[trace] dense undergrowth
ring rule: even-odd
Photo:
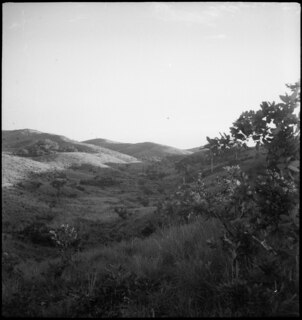
[[[38,263],[30,261],[18,265],[18,269],[9,268],[9,261],[6,261],[7,268],[3,270],[5,279],[3,285],[4,315],[25,316],[72,316],[76,317],[85,316],[105,317],[114,316],[185,316],[210,315],[217,309],[218,314],[231,311],[218,308],[219,301],[216,286],[224,283],[225,278],[231,276],[231,267],[230,260],[221,246],[213,248],[206,242],[212,239],[218,239],[222,231],[222,227],[218,220],[205,221],[201,218],[191,224],[174,226],[166,230],[161,230],[144,240],[136,238],[131,241],[123,241],[111,247],[103,247],[80,253],[73,253],[68,245],[61,256],[50,261]]]
[[[299,152],[300,126],[298,117],[292,113],[300,101],[299,83],[289,87],[291,95],[281,96],[282,103],[263,103],[257,112],[244,112],[234,124],[229,135],[223,134],[221,138],[209,139],[207,165],[199,174],[194,174],[184,159],[178,166],[185,176],[177,191],[158,204],[152,231],[142,236],[133,232],[127,237],[110,241],[91,248],[80,246],[83,241],[81,230],[65,224],[44,234],[50,251],[49,258],[39,261],[24,259],[7,252],[3,253],[2,268],[2,316],[35,317],[238,317],[299,316]],[[256,142],[256,150],[252,156],[243,148],[250,137]],[[130,225],[134,220],[123,219],[120,226]]]

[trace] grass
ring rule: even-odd
[[[214,250],[209,248],[206,243],[206,239],[219,237],[221,227],[217,221],[205,221],[201,219],[191,224],[182,226],[173,226],[166,230],[161,230],[145,239],[136,238],[109,246],[104,246],[77,254],[76,258],[70,265],[65,268],[60,276],[56,278],[55,274],[60,265],[59,259],[55,258],[47,262],[38,263],[34,261],[19,263],[18,270],[23,276],[18,288],[23,295],[19,299],[23,299],[26,293],[33,298],[29,302],[31,312],[35,311],[35,315],[44,316],[79,316],[88,312],[109,316],[112,311],[121,316],[143,316],[204,315],[211,306],[208,301],[209,295],[213,297],[215,284],[220,281],[227,269],[228,261],[220,247]],[[9,298],[15,295],[6,289],[3,302],[7,305],[16,300]],[[6,280],[5,288],[9,287],[9,283],[14,283],[18,277],[14,275]],[[54,303],[55,297],[62,299],[60,303]],[[78,311],[73,311],[76,303],[79,307]],[[108,292],[104,295],[102,289],[106,288]],[[34,316],[28,310],[27,316]],[[91,304],[90,300],[95,302]]]

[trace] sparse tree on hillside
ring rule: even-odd
[[[52,187],[54,187],[57,191],[57,198],[59,198],[61,191],[62,187],[67,183],[67,180],[63,178],[57,178],[51,182]]]
[[[219,139],[217,138],[212,139],[208,137],[206,137],[208,144],[204,146],[207,148],[209,148],[210,152],[210,155],[211,171],[213,174],[214,161],[214,157],[215,157],[219,154],[220,150],[220,148]]]
[[[120,217],[124,220],[127,218],[128,214],[128,212],[126,208],[124,207],[115,207],[114,210],[119,216]]]
[[[188,167],[187,163],[183,160],[180,161],[176,163],[175,164],[175,168],[177,171],[179,173],[183,175],[183,183],[186,183],[186,179],[188,172]]]
[[[210,153],[209,153],[211,164],[211,172],[213,172],[214,159],[215,157],[227,155],[233,152],[235,153],[235,159],[237,162],[238,158],[238,154],[243,147],[247,149],[247,147],[246,143],[245,143],[240,140],[243,136],[239,133],[238,135],[233,137],[224,133],[222,134],[220,133],[221,138],[216,137],[212,139],[208,137],[207,136],[208,143],[205,147],[210,149]]]

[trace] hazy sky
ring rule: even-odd
[[[296,3],[239,3],[234,2],[130,3],[4,3],[3,9],[2,120],[2,130],[10,130],[28,128],[63,135],[76,140],[103,138],[124,142],[137,142],[150,141],[182,148],[196,147],[206,143],[206,136],[219,136],[219,131],[226,131],[244,110],[257,109],[262,101],[278,100],[278,96],[286,91],[285,84],[297,82],[300,76],[300,5]]]

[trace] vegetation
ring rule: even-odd
[[[282,102],[277,104],[264,102],[257,112],[252,111],[243,113],[231,129],[232,141],[229,135],[221,135],[221,139],[209,139],[211,169],[213,173],[213,157],[233,149],[237,152],[238,140],[242,146],[251,137],[256,143],[257,156],[260,148],[265,149],[266,159],[261,172],[257,173],[256,179],[252,179],[245,173],[241,171],[240,166],[225,167],[226,174],[224,178],[218,176],[215,194],[209,192],[200,178],[192,185],[183,185],[176,194],[175,201],[170,202],[165,208],[167,214],[187,221],[190,216],[198,214],[219,219],[224,226],[225,230],[223,241],[232,259],[232,280],[229,284],[228,291],[237,290],[238,281],[246,293],[253,293],[254,301],[258,299],[268,307],[265,311],[260,305],[253,305],[253,310],[259,310],[257,316],[282,315],[298,315],[299,253],[299,168],[300,164],[299,153],[300,126],[298,117],[294,114],[294,110],[300,101],[300,84],[288,85],[291,90],[291,95],[280,96]],[[238,307],[232,311],[240,315],[249,314],[250,307],[242,313]],[[245,303],[250,304],[254,302],[247,299]]]
[[[287,86],[291,93],[280,97],[281,103],[262,102],[259,110],[244,112],[233,124],[228,134],[220,134],[220,138],[208,138],[208,151],[194,157],[183,157],[175,161],[150,163],[143,171],[130,167],[115,171],[120,183],[116,184],[100,171],[96,177],[80,181],[102,181],[101,188],[94,184],[85,183],[85,193],[94,190],[107,197],[121,189],[122,205],[110,197],[112,213],[117,215],[116,220],[105,223],[88,219],[89,206],[77,226],[66,223],[51,227],[34,222],[18,234],[35,245],[41,245],[48,258],[26,259],[13,253],[14,237],[6,239],[2,263],[2,276],[3,316],[29,317],[240,317],[299,316],[299,213],[300,121],[294,112],[300,101],[300,83]],[[73,170],[64,184],[64,189],[72,188],[70,180],[75,174]],[[80,172],[79,177],[97,174],[94,170],[89,173]],[[248,147],[250,139],[255,142],[255,148]],[[43,191],[44,185],[35,190],[36,195]],[[134,208],[139,200],[144,207]],[[140,198],[129,198],[132,192]],[[157,202],[156,211],[150,204]],[[61,184],[53,187],[60,191]]]
[[[71,145],[61,146],[57,142],[50,139],[42,139],[44,140],[39,140],[28,146],[23,148],[21,148],[15,151],[15,154],[19,156],[31,157],[35,157],[40,156],[51,154],[58,152],[75,152],[79,151],[75,147]]]

